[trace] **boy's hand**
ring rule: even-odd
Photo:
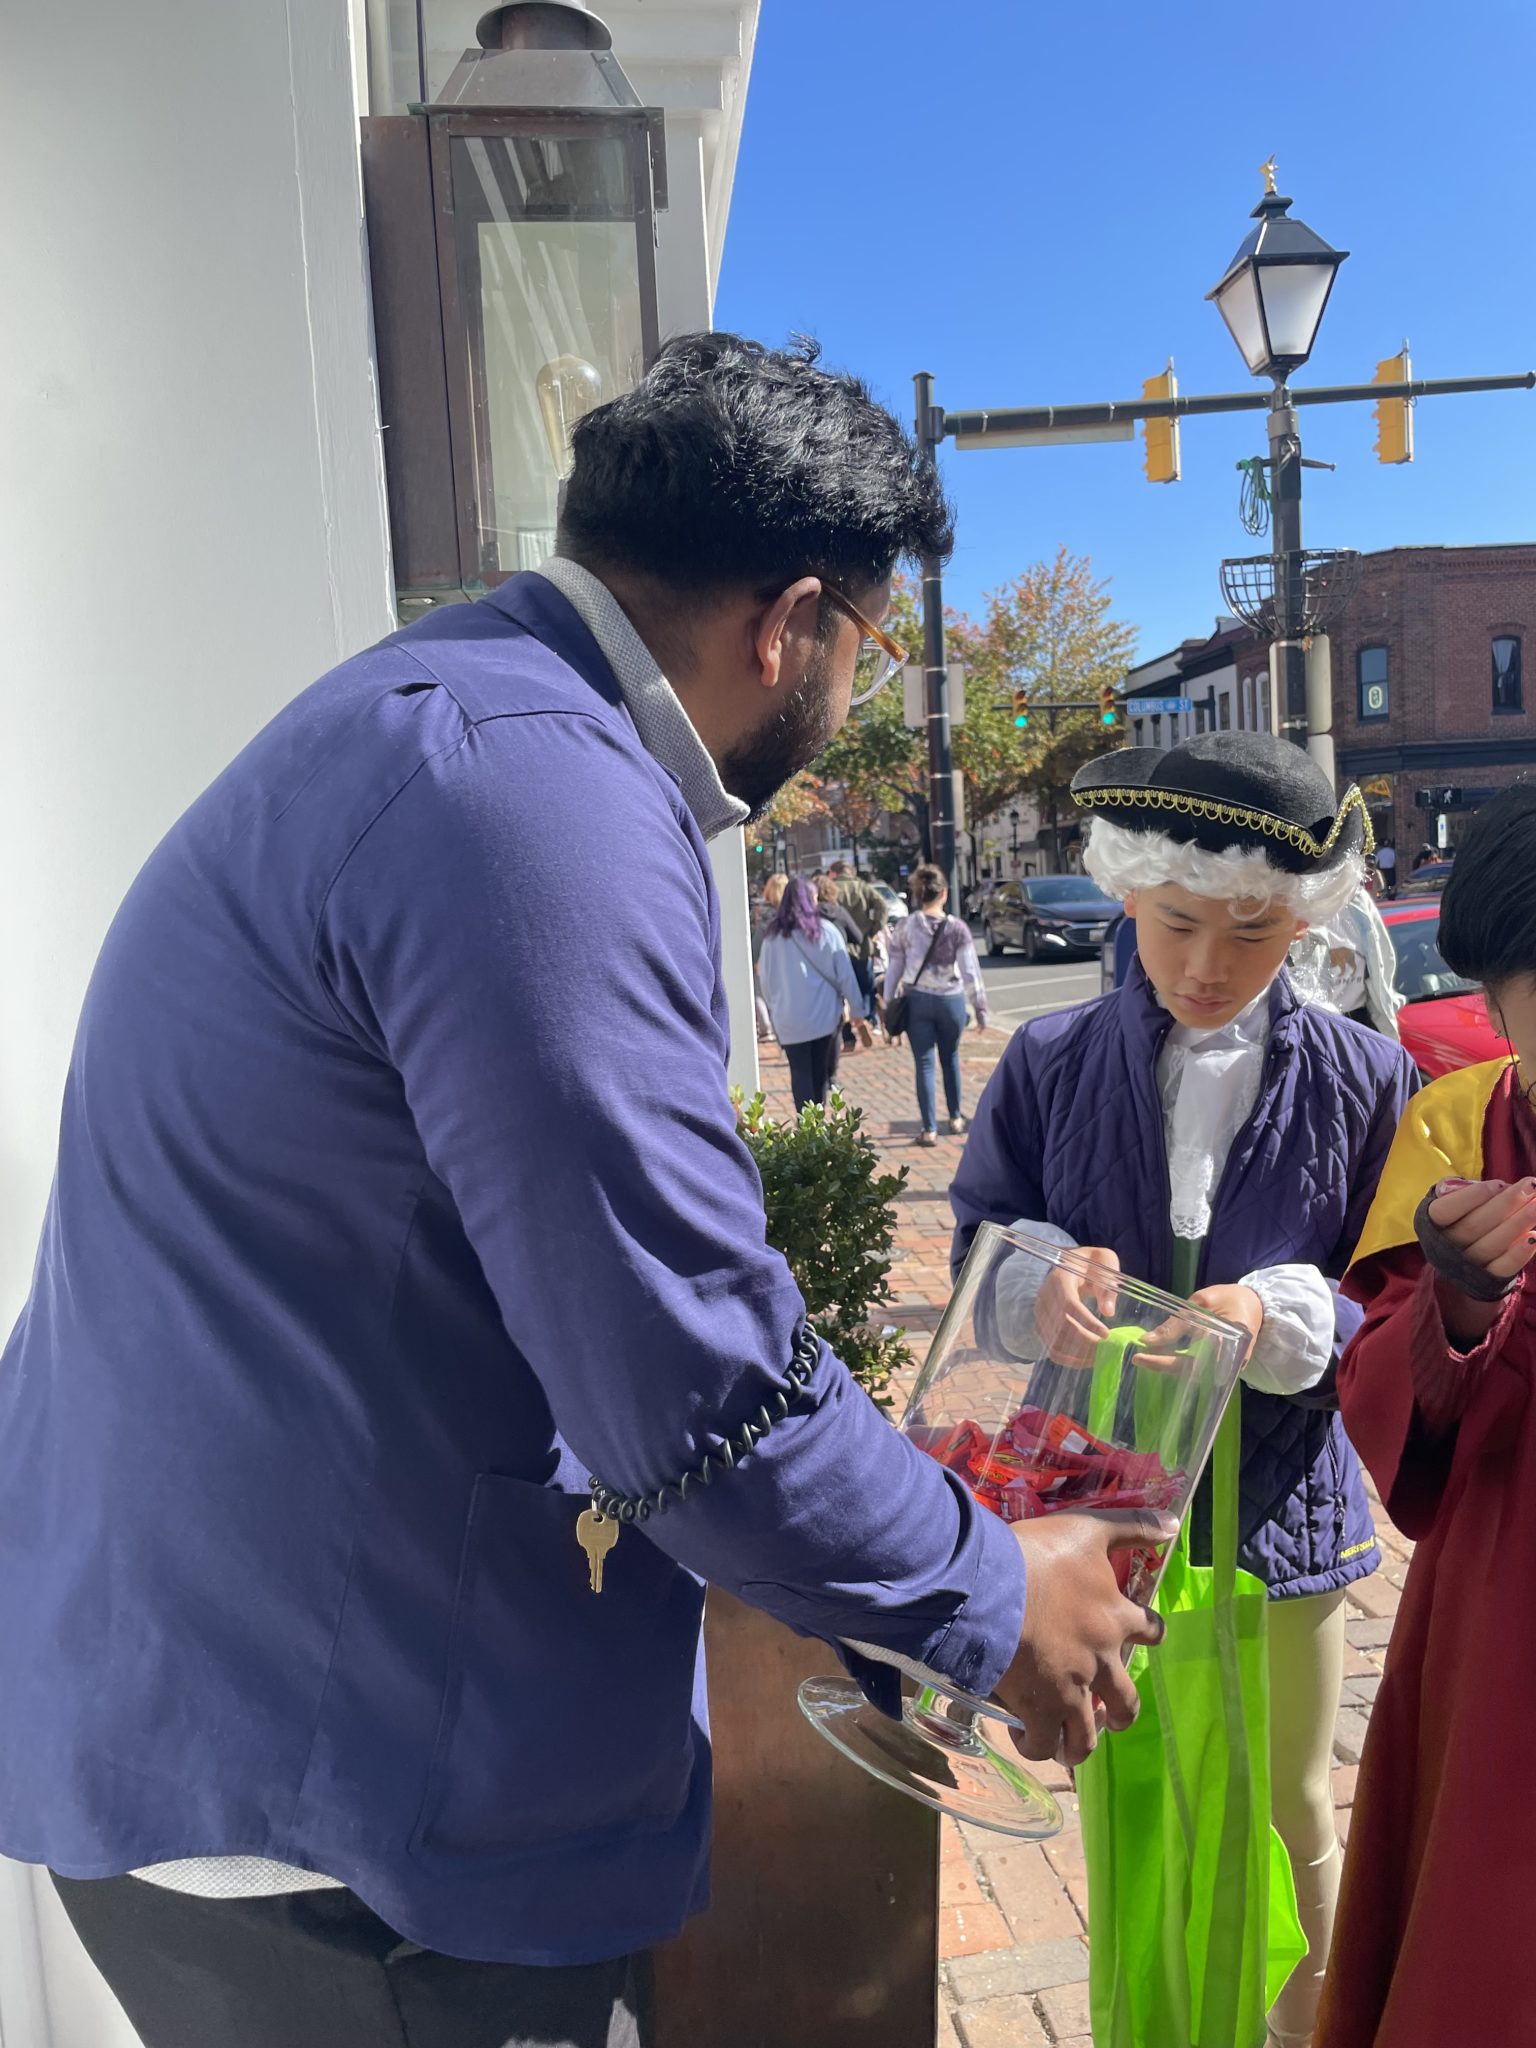
[[[1206,1286],[1188,1298],[1191,1306],[1246,1330],[1248,1339],[1242,1362],[1246,1364],[1264,1322],[1263,1302],[1253,1288],[1234,1284]],[[1174,1371],[1180,1363],[1179,1349],[1189,1343],[1193,1325],[1177,1317],[1149,1332],[1145,1350],[1136,1353],[1136,1364],[1152,1370]]]
[[[1466,1257],[1498,1279],[1508,1280],[1520,1273],[1536,1254],[1536,1179],[1525,1179],[1510,1185],[1501,1181],[1442,1181],[1428,1212],[1430,1219]]]
[[[1516,1182],[1447,1180],[1440,1183],[1427,1211],[1429,1219],[1466,1259],[1500,1281],[1510,1281],[1520,1274],[1536,1254],[1536,1179]],[[1449,1337],[1460,1349],[1471,1350],[1488,1335],[1502,1312],[1503,1302],[1472,1299],[1442,1274],[1437,1276],[1442,1318]]]
[[[1112,1313],[1119,1293],[1120,1264],[1116,1252],[1104,1247],[1083,1247],[1070,1255],[1072,1263],[1053,1267],[1040,1291],[1035,1309],[1037,1334],[1048,1355],[1059,1364],[1085,1365],[1092,1351],[1109,1331],[1102,1317]]]

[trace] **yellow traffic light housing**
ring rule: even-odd
[[[1157,483],[1173,483],[1180,480],[1180,443],[1178,421],[1173,418],[1144,420],[1143,425],[1145,448],[1145,472],[1148,480]],[[1166,373],[1143,382],[1143,398],[1169,400],[1178,396],[1177,380],[1171,358]]]
[[[1375,406],[1376,431],[1375,454],[1382,464],[1403,464],[1413,461],[1413,438],[1412,399],[1399,397],[1380,399]],[[1400,354],[1379,362],[1372,381],[1379,384],[1409,382],[1412,374],[1408,347],[1406,342]]]
[[[1116,692],[1113,685],[1106,683],[1099,688],[1101,722],[1106,730],[1112,729],[1118,724],[1118,713],[1116,705]]]
[[[1020,729],[1028,728],[1029,720],[1029,703],[1027,690],[1020,689],[1013,691],[1012,702],[1014,727]]]

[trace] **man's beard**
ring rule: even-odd
[[[728,793],[748,806],[754,819],[762,815],[782,787],[820,755],[835,736],[839,726],[824,656],[818,652],[799,686],[759,733],[735,746],[720,763],[721,780]]]

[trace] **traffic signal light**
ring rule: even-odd
[[[1145,472],[1148,480],[1158,484],[1180,481],[1180,451],[1179,428],[1176,418],[1146,419],[1143,423],[1145,450]],[[1143,397],[1149,399],[1173,399],[1179,394],[1172,359],[1163,375],[1146,380],[1143,386]]]
[[[1099,690],[1101,724],[1107,729],[1113,729],[1118,722],[1118,713],[1116,705],[1116,692],[1113,684],[1104,683]]]
[[[1012,701],[1014,727],[1020,729],[1028,728],[1029,720],[1029,703],[1027,690],[1019,689],[1013,692]]]
[[[1375,445],[1376,458],[1383,464],[1401,464],[1413,461],[1412,400],[1405,398],[1382,398],[1374,407],[1377,431]],[[1397,383],[1410,381],[1412,372],[1408,347],[1406,342],[1400,354],[1379,362],[1373,379],[1374,383]]]

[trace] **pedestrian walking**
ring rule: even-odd
[[[936,1058],[942,1078],[950,1134],[961,1135],[965,1129],[959,1049],[966,1025],[966,997],[969,992],[978,1031],[987,1027],[988,1005],[970,930],[960,919],[946,915],[947,886],[942,870],[926,863],[914,870],[911,889],[920,909],[891,928],[885,982],[886,1011],[899,992],[905,1000],[905,1032],[913,1054],[920,1125],[918,1145],[936,1146],[938,1121],[934,1066]]]
[[[815,891],[805,879],[793,876],[787,884],[779,909],[764,934],[759,967],[764,993],[776,1035],[788,1059],[796,1112],[813,1102],[824,1105],[837,1070],[845,1004],[858,1005],[859,993],[844,938],[836,925],[819,915]]]
[[[1536,1541],[1536,1291],[1536,889],[1536,787],[1508,790],[1475,819],[1443,898],[1437,942],[1449,966],[1482,986],[1491,1014],[1514,1054],[1436,1079],[1408,1106],[1344,1290],[1365,1317],[1339,1368],[1342,1415],[1393,1521],[1415,1545],[1360,1767],[1338,1925],[1316,2048],[1443,2048],[1443,2043],[1518,2043],[1533,2037],[1528,1955],[1536,1890],[1536,1815],[1523,1704],[1536,1695],[1536,1636],[1529,1624]]]
[[[1375,853],[1376,866],[1381,878],[1383,898],[1393,900],[1397,894],[1397,854],[1394,846],[1389,841],[1378,846]]]
[[[751,947],[753,971],[756,1032],[759,1042],[771,1041],[774,1037],[770,1013],[762,992],[759,964],[762,939],[778,908],[789,878],[786,873],[776,872],[766,878],[759,903],[753,910],[751,926]]]
[[[872,1024],[877,1016],[876,991],[879,985],[875,970],[875,949],[889,919],[889,904],[880,891],[851,871],[847,863],[840,860],[833,863],[828,872],[837,890],[838,900],[859,928],[861,940],[858,946],[850,945],[850,955],[864,998],[864,1015]]]
[[[1004,1527],[884,1419],[812,1330],[784,1259],[765,1244],[761,1184],[730,1102],[719,908],[706,842],[759,810],[904,658],[881,624],[897,559],[947,553],[950,519],[932,468],[858,381],[723,333],[670,340],[635,386],[578,422],[553,558],[469,605],[441,607],[316,682],[249,744],[152,853],[111,927],[84,1001],[34,1286],[0,1368],[0,1854],[52,1867],[69,1915],[147,2048],[359,2047],[410,2036],[438,2047],[632,2048],[648,2039],[648,1953],[706,1901],[710,1773],[699,1666],[704,1582],[722,1584],[803,1632],[872,1644],[1015,1708],[1032,1755],[1087,1753],[1096,1694],[1118,1728],[1136,1711],[1121,1656],[1162,1630],[1116,1588],[1114,1546],[1161,1539],[1157,1521]],[[853,980],[803,886],[792,893],[805,944]]]
[[[841,1027],[841,1043],[843,1050],[851,1050],[860,1042],[867,1046],[873,1043],[867,1019],[867,994],[865,978],[859,971],[858,957],[866,943],[860,927],[839,900],[839,885],[829,872],[817,876],[815,885],[818,913],[824,921],[834,926],[843,937],[858,992],[844,1017]]]
[[[1268,1730],[1273,1822],[1289,1854],[1307,1953],[1269,2017],[1275,2043],[1310,2041],[1331,1934],[1340,1863],[1329,1774],[1345,1647],[1344,1590],[1381,1561],[1358,1463],[1336,1415],[1335,1359],[1360,1317],[1331,1284],[1354,1252],[1415,1070],[1394,1040],[1296,999],[1284,966],[1302,928],[1327,921],[1355,896],[1363,878],[1364,804],[1356,789],[1343,802],[1307,754],[1270,735],[1223,731],[1164,752],[1136,748],[1106,755],[1078,772],[1073,794],[1089,817],[1086,869],[1135,921],[1138,958],[1115,993],[1022,1026],[986,1089],[952,1189],[958,1262],[982,1221],[1009,1225],[1190,1299],[1249,1329],[1253,1339],[1227,1450],[1237,1474],[1236,1556],[1215,1557],[1209,1474],[1191,1514],[1191,1559],[1267,1589],[1269,1694],[1244,1690],[1234,1669],[1221,1674],[1248,1727]],[[1175,1982],[1164,1922],[1150,1909],[1135,1932],[1093,1919],[1111,1872],[1089,1860],[1096,2038],[1110,2048],[1164,2037],[1117,2030],[1108,2016],[1200,2002],[1200,1985]],[[1197,1789],[1176,1747],[1181,1672],[1173,1666],[1135,1736],[1143,1800],[1167,1799],[1166,1812],[1145,1816],[1146,1872],[1120,1875],[1146,1901],[1164,1895],[1160,1843],[1188,1840]],[[1220,1770],[1193,1822],[1196,1843],[1222,1840],[1251,1775],[1235,1766],[1229,1784]],[[1124,1789],[1111,1760],[1078,1780],[1085,1820],[1110,1833]],[[1219,1972],[1239,1967],[1212,1919],[1181,1933],[1177,1954]],[[1066,1281],[1060,1312],[1097,1330],[1091,1284]],[[1216,1683],[1214,1672],[1193,1671],[1184,1686]],[[1261,1985],[1266,1928],[1256,1927]]]

